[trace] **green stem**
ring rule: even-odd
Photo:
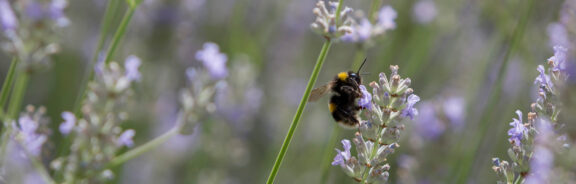
[[[13,120],[17,117],[20,110],[22,101],[25,94],[29,78],[29,74],[24,71],[17,76],[16,83],[15,82],[13,97],[10,102],[10,107],[9,105],[8,113],[6,118],[4,118],[6,122],[6,120]]]
[[[316,64],[314,68],[311,76],[308,83],[303,96],[295,114],[287,134],[280,150],[277,157],[266,183],[268,184],[272,184],[274,181],[286,152],[299,122],[308,100],[313,87],[316,81],[320,71],[322,67],[332,42],[328,39],[324,44],[320,53],[317,59]]]
[[[4,108],[6,104],[8,97],[10,93],[10,90],[14,81],[15,70],[17,67],[18,62],[17,57],[14,57],[11,63],[6,77],[2,86],[2,88],[0,92],[0,112],[1,114],[0,119],[3,119],[4,113]]]
[[[130,22],[133,15],[136,9],[138,4],[131,4],[128,9],[123,18],[117,30],[114,35],[112,42],[107,52],[106,58],[104,59],[105,63],[109,63],[115,54],[116,51],[121,41],[125,34],[127,26]]]
[[[102,20],[100,32],[100,38],[97,45],[96,49],[91,60],[87,65],[88,66],[85,70],[85,74],[80,85],[79,93],[75,100],[74,111],[76,115],[79,115],[82,103],[82,99],[84,98],[85,94],[85,89],[86,91],[88,81],[92,79],[93,75],[93,68],[99,57],[100,53],[104,46],[105,41],[110,30],[110,26],[114,17],[114,13],[116,12],[118,5],[120,1],[118,0],[109,0],[105,12],[104,17]]]
[[[126,162],[127,161],[137,157],[157,147],[163,143],[167,141],[172,137],[179,134],[179,130],[178,126],[176,126],[170,130],[162,135],[140,146],[122,154],[116,157],[112,160],[110,162],[107,166],[107,168],[112,168],[120,165]]]
[[[333,158],[334,148],[336,145],[340,128],[337,126],[333,126],[332,135],[331,133],[330,138],[324,152],[324,159],[322,163],[322,172],[321,179],[320,183],[327,183],[328,175],[329,177],[330,164],[330,160]]]
[[[372,0],[370,8],[369,14],[368,14],[370,22],[373,23],[375,23],[376,17],[375,13],[382,2],[381,0]]]

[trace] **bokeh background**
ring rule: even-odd
[[[261,183],[265,181],[290,124],[324,40],[309,29],[316,16],[312,13],[316,0],[179,0],[145,0],[136,11],[114,60],[122,61],[129,55],[137,55],[143,61],[141,82],[136,86],[135,104],[130,106],[131,119],[122,126],[136,129],[135,144],[141,144],[172,128],[179,106],[179,90],[187,85],[185,67],[202,65],[193,57],[206,41],[217,43],[228,58],[230,92],[216,101],[217,108],[215,116],[197,124],[193,135],[175,137],[157,149],[130,161],[122,167],[113,183]],[[516,109],[527,110],[535,95],[534,79],[537,75],[536,66],[545,63],[553,54],[551,38],[554,34],[550,25],[558,21],[562,11],[570,11],[574,17],[574,6],[568,8],[562,0],[384,0],[381,5],[390,5],[397,11],[396,28],[374,41],[374,47],[360,52],[357,45],[340,42],[333,44],[316,85],[320,86],[334,77],[337,72],[350,70],[358,52],[368,57],[364,79],[365,84],[377,79],[380,72],[388,72],[389,65],[398,65],[402,76],[412,78],[412,87],[422,100],[417,106],[421,116],[408,123],[397,151],[390,159],[392,183],[493,183],[497,176],[491,169],[491,157],[505,158],[509,145],[506,132]],[[97,44],[101,21],[107,2],[102,0],[70,1],[66,12],[71,24],[59,32],[62,50],[52,57],[53,63],[50,68],[33,76],[23,104],[45,105],[55,130],[61,121],[60,112],[72,110],[83,74]],[[342,138],[353,138],[354,130],[333,131],[337,124],[333,122],[327,107],[328,97],[308,105],[277,178],[276,183],[318,183],[324,169],[335,154],[333,150]],[[337,166],[329,166],[329,183],[353,183]],[[344,0],[345,5],[364,12],[368,11],[373,0]],[[0,54],[0,77],[4,77],[8,69],[10,56]],[[114,26],[120,22],[126,3],[119,3]],[[55,133],[51,149],[61,149],[57,142],[63,138]]]

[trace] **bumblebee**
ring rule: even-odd
[[[358,105],[357,100],[362,97],[362,93],[359,87],[362,82],[362,80],[359,74],[360,70],[366,62],[366,58],[356,73],[352,71],[338,73],[332,81],[320,87],[313,89],[308,102],[316,101],[329,92],[332,93],[328,107],[332,116],[337,123],[346,128],[353,128],[357,127],[360,121],[358,115],[362,107]]]

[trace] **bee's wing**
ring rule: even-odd
[[[331,82],[319,87],[312,90],[310,96],[308,100],[309,102],[313,102],[316,101],[329,92],[331,88],[333,83]]]

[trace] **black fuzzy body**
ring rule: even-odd
[[[329,107],[334,120],[343,126],[348,127],[356,127],[359,123],[358,113],[361,108],[357,103],[358,98],[363,97],[359,87],[361,83],[361,78],[355,73],[350,70],[345,78],[340,76],[343,72],[336,76],[334,80],[332,85],[331,90],[333,94],[330,100]]]

